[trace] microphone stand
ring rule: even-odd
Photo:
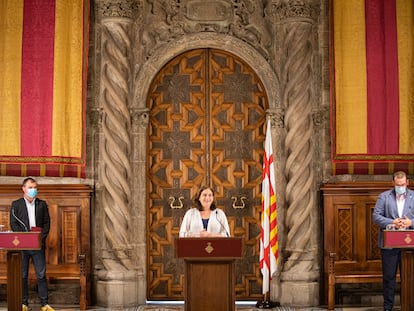
[[[230,236],[225,227],[221,221],[218,216],[218,212],[216,209],[216,216],[217,220],[219,223],[222,229],[225,231],[226,237],[229,237]]]

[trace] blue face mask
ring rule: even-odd
[[[406,186],[395,186],[395,192],[398,194],[404,194],[406,191]]]
[[[27,195],[32,198],[35,198],[38,192],[37,188],[31,188],[27,190]]]

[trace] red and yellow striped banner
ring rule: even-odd
[[[389,174],[398,169],[413,173],[414,151],[414,140],[412,139],[414,132],[414,90],[413,86],[414,76],[413,50],[414,52],[413,7],[413,0],[333,0],[333,81],[332,126],[333,174]]]
[[[85,177],[85,105],[89,12],[89,2],[85,0],[0,0],[0,67],[2,71],[0,79],[0,176],[25,176],[29,175],[42,176]]]

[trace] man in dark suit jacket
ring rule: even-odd
[[[396,274],[399,266],[401,269],[401,250],[397,249],[383,248],[383,230],[389,227],[396,229],[412,229],[414,216],[414,191],[407,188],[409,181],[405,172],[400,171],[393,173],[393,182],[394,188],[381,193],[378,198],[373,211],[373,222],[380,227],[378,241],[381,250],[383,277],[383,287],[384,311],[392,310],[394,302],[394,296],[396,284]]]
[[[37,192],[37,183],[34,178],[29,177],[23,180],[22,189],[24,194],[22,198],[12,202],[10,213],[10,226],[13,231],[18,232],[41,231],[42,242],[42,246],[40,250],[28,250],[22,251],[22,279],[23,283],[22,288],[23,295],[22,300],[22,311],[28,311],[28,281],[29,263],[31,257],[35,270],[38,283],[38,293],[41,303],[41,311],[55,311],[48,303],[48,290],[46,276],[46,264],[45,251],[46,241],[50,228],[50,220],[48,208],[46,201],[36,198]]]

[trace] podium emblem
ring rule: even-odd
[[[209,254],[213,252],[214,250],[214,248],[211,244],[211,242],[207,242],[207,245],[205,249],[208,254],[209,252]]]
[[[410,244],[412,241],[411,236],[410,238],[410,234],[406,234],[406,236],[404,240],[406,243],[406,244]]]
[[[16,247],[20,244],[20,241],[17,236],[15,236],[12,242]]]

